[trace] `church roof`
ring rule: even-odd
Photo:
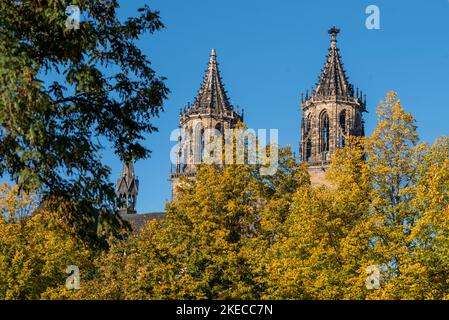
[[[329,34],[331,35],[331,45],[328,52],[326,63],[323,69],[316,87],[315,94],[317,96],[353,96],[353,89],[349,82],[344,70],[339,51],[337,47],[337,36],[340,30],[334,27],[329,30]]]
[[[230,103],[221,78],[216,56],[215,49],[212,49],[210,56],[208,67],[204,76],[202,84],[196,97],[193,104],[188,107],[187,112],[190,114],[211,114],[223,115],[233,111],[233,107]]]
[[[165,213],[163,212],[152,212],[152,213],[130,214],[122,214],[120,215],[122,219],[130,223],[132,228],[134,232],[141,230],[145,225],[147,223],[152,220],[164,220],[165,218]]]

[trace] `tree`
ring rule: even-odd
[[[93,213],[103,208],[109,210],[115,207],[115,195],[107,177],[111,170],[101,162],[101,140],[110,142],[118,156],[125,161],[147,157],[150,151],[141,144],[144,134],[156,131],[150,120],[159,114],[168,91],[163,81],[150,66],[150,62],[137,46],[135,41],[146,32],[152,33],[164,27],[157,13],[146,6],[139,10],[139,16],[120,21],[117,14],[118,0],[98,1],[86,0],[74,1],[84,15],[78,29],[68,28],[64,14],[68,3],[62,0],[46,1],[24,1],[0,0],[0,177],[8,175],[18,184],[20,190],[38,190],[46,204],[57,206],[62,202],[72,202],[76,213],[67,216],[79,226],[91,220],[79,216]],[[42,81],[49,75],[54,81]]]
[[[449,137],[441,137],[433,145],[419,144],[413,117],[405,112],[395,93],[390,93],[378,109],[379,123],[371,137],[350,137],[343,149],[336,150],[327,173],[328,186],[312,187],[305,166],[297,164],[289,147],[280,149],[277,172],[270,176],[261,176],[260,165],[200,165],[194,179],[184,178],[179,188],[176,201],[167,204],[165,220],[152,220],[140,231],[123,238],[108,237],[108,250],[95,251],[70,225],[64,210],[72,211],[73,202],[62,203],[59,211],[49,211],[36,195],[4,184],[0,189],[0,298],[9,299],[319,299],[449,299]],[[79,265],[81,272],[81,290],[68,290],[65,286],[65,268],[72,264]],[[379,286],[368,286],[369,280],[378,276],[367,271],[379,270]]]
[[[383,281],[381,289],[371,291],[369,297],[374,298],[391,297],[395,287],[402,287],[401,294],[405,293],[404,271],[407,267],[413,254],[414,241],[411,236],[411,232],[419,216],[419,212],[412,202],[415,195],[414,188],[419,178],[419,169],[423,156],[423,145],[418,145],[419,139],[416,132],[415,120],[412,115],[405,112],[395,92],[390,92],[383,103],[379,106],[377,112],[379,119],[378,124],[369,140],[367,147],[367,163],[372,172],[373,180],[373,191],[371,197],[370,222],[371,228],[373,263],[383,270]]]
[[[124,242],[115,242],[109,251],[102,254],[96,261],[96,270],[85,285],[77,292],[68,292],[62,287],[53,297],[98,299],[202,299],[249,298],[253,297],[252,277],[249,272],[249,263],[241,253],[242,239],[254,233],[254,224],[257,206],[258,185],[249,167],[239,165],[220,168],[210,165],[202,165],[198,172],[194,181],[186,181],[184,187],[180,188],[177,201],[167,205],[166,218],[163,222],[152,221],[142,230]]]
[[[414,168],[417,180],[410,188],[410,206],[414,212],[412,223],[404,222],[403,236],[394,244],[396,248],[401,248],[400,245],[407,247],[402,250],[401,260],[394,265],[394,272],[387,280],[384,287],[375,296],[384,299],[447,299],[449,272],[449,226],[448,222],[449,206],[449,141],[447,137],[442,137],[436,141],[433,146],[423,145],[419,147],[421,154],[420,161]],[[390,242],[389,247],[393,247]]]
[[[408,294],[413,294],[414,298],[427,299],[448,299],[449,286],[448,282],[449,276],[449,137],[440,137],[427,151],[418,173],[420,177],[416,184],[413,202],[419,213],[419,218],[412,229],[410,235],[413,240],[414,252],[410,263],[404,273],[409,273],[410,287],[403,291]],[[419,291],[415,289],[420,285]]]
[[[268,251],[267,290],[266,298],[285,299],[359,299],[364,297],[363,287],[365,279],[361,274],[361,270],[366,260],[365,254],[369,245],[369,236],[367,235],[365,222],[368,216],[370,183],[369,171],[364,161],[363,141],[352,139],[352,143],[348,144],[345,149],[337,151],[333,157],[333,161],[328,173],[328,178],[333,186],[332,188],[321,187],[316,188],[308,184],[300,186],[294,194],[287,218],[283,226],[283,232]]]
[[[96,261],[95,266],[96,270],[78,292],[69,292],[62,288],[54,297],[90,299],[94,298],[109,299],[197,299],[260,298],[265,288],[262,279],[266,276],[262,260],[264,249],[270,246],[279,231],[287,205],[282,202],[283,197],[286,201],[291,198],[288,194],[296,190],[297,178],[304,176],[305,168],[297,167],[289,148],[281,151],[281,164],[275,176],[267,177],[260,176],[257,165],[228,165],[224,167],[213,165],[201,165],[194,180],[185,179],[178,190],[177,201],[167,204],[166,219],[162,221],[152,221],[139,233],[133,235],[125,241],[115,241],[110,250],[102,254]],[[279,215],[264,209],[271,202],[268,208],[274,208],[276,204],[282,204]]]
[[[37,211],[36,194],[27,194],[23,192],[19,195],[17,186],[12,187],[4,183],[0,188],[0,299],[39,299],[45,297],[48,292],[64,286],[67,276],[64,272],[69,265],[77,265],[82,273],[88,272],[91,266],[92,253],[88,246],[73,230],[65,221],[61,215],[41,209]]]

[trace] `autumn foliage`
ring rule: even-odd
[[[257,166],[233,165],[222,167],[202,165],[195,181],[187,179],[180,189],[178,200],[166,205],[166,220],[150,222],[141,230],[120,238],[108,238],[108,249],[93,247],[78,237],[64,221],[64,215],[45,211],[35,196],[21,193],[14,187],[2,185],[0,204],[0,298],[6,299],[449,299],[449,137],[441,137],[432,145],[419,142],[413,117],[405,112],[396,94],[390,92],[378,109],[378,124],[370,138],[352,138],[345,148],[337,151],[327,175],[331,187],[311,186],[307,168],[297,162],[289,146],[280,150],[278,172],[272,176],[260,176]],[[81,274],[80,290],[68,290],[65,286],[65,267],[70,264],[79,265]],[[379,269],[379,286],[373,288],[368,285],[370,266]]]

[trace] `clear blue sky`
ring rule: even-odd
[[[367,135],[371,133],[376,123],[375,108],[389,90],[397,91],[407,111],[412,113],[416,118],[421,139],[432,143],[438,136],[449,135],[449,0],[416,1],[392,0],[315,0],[311,1],[285,0],[236,0],[216,1],[194,0],[164,0],[142,1],[122,1],[121,13],[125,17],[131,15],[139,5],[146,3],[152,8],[159,10],[166,29],[154,35],[142,37],[141,48],[149,57],[158,73],[166,77],[171,93],[160,118],[154,121],[160,131],[147,137],[146,143],[153,151],[151,158],[137,162],[136,169],[140,182],[140,193],[138,199],[138,212],[163,211],[165,201],[170,198],[169,167],[169,152],[174,143],[169,141],[170,132],[178,125],[179,108],[192,101],[199,87],[208,61],[211,48],[216,49],[223,79],[232,103],[245,108],[245,119],[250,128],[278,128],[280,145],[290,144],[297,152],[300,135],[300,114],[299,107],[300,93],[314,85],[324,64],[329,43],[328,28],[334,25],[341,29],[338,44],[351,82],[367,93],[369,114],[365,114]],[[370,3],[380,7],[381,30],[369,30],[365,28],[366,8]],[[113,169],[114,179],[120,174],[121,164],[110,152],[106,152],[105,160]]]
[[[324,64],[329,44],[328,29],[334,25],[341,29],[338,43],[350,82],[367,93],[369,113],[364,115],[367,135],[371,133],[376,123],[375,108],[389,90],[397,91],[407,111],[412,113],[417,121],[419,134],[422,140],[432,142],[440,135],[449,135],[449,0],[416,1],[394,0],[276,0],[153,0],[122,0],[119,12],[124,18],[136,14],[137,8],[145,4],[159,11],[167,28],[153,35],[144,35],[138,45],[149,58],[158,74],[167,77],[167,84],[171,91],[160,118],[153,120],[160,131],[147,136],[146,144],[152,151],[151,158],[137,162],[135,168],[140,181],[138,212],[162,211],[166,200],[170,199],[169,171],[170,167],[169,153],[174,143],[169,140],[170,132],[178,126],[179,109],[193,100],[200,86],[209,58],[211,47],[216,49],[223,79],[231,102],[245,108],[245,120],[250,128],[278,128],[280,145],[290,144],[297,153],[300,136],[300,94],[314,85]],[[366,7],[373,4],[380,8],[381,30],[369,30],[365,28]],[[121,171],[122,164],[110,150],[105,150],[103,160],[113,169],[111,179],[116,180]]]

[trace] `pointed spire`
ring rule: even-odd
[[[138,192],[139,182],[135,174],[134,166],[133,161],[129,161],[124,163],[121,176],[117,181],[117,196],[119,199],[120,205],[119,212],[122,214],[131,214],[136,213],[136,203]]]
[[[338,29],[334,26],[328,31],[331,36],[331,48],[336,48],[337,39],[336,38],[338,34],[339,32],[340,34],[340,29]]]
[[[331,36],[331,45],[328,52],[327,59],[326,63],[320,77],[316,90],[316,95],[321,96],[346,96],[350,95],[350,88],[341,59],[337,45],[337,35],[339,34],[340,30],[334,27],[328,31]]]
[[[211,50],[209,63],[200,89],[193,105],[192,104],[191,112],[198,113],[209,111],[216,114],[222,114],[228,111],[232,111],[232,107],[229,102],[220,74],[217,61],[215,49]]]
[[[128,177],[126,178],[131,179],[135,177],[135,174],[133,161],[129,161],[131,162],[128,162],[123,165],[122,174],[123,177]]]

